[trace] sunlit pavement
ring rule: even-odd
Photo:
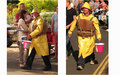
[[[42,71],[42,70],[45,66],[41,57],[42,56],[36,56],[33,63],[32,70],[24,70],[19,68],[19,64],[18,59],[19,50],[17,44],[15,43],[13,44],[12,45],[12,46],[7,48],[7,75],[44,75],[42,74],[47,75],[57,75],[58,72],[57,69],[58,71],[57,67],[58,69],[57,65],[58,67],[57,60],[51,60],[52,68],[52,70],[50,71]]]

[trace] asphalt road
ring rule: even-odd
[[[18,54],[19,56],[19,51],[18,47],[16,43],[12,44],[12,46],[8,48],[7,49],[7,75],[44,75],[42,74],[47,75],[57,75],[58,73],[58,65],[57,60],[51,60],[52,68],[52,70],[50,71],[42,71],[42,70],[45,66],[41,57],[42,56],[35,56],[35,58],[32,66],[32,70],[24,70],[19,68],[19,64],[18,59],[19,59]]]
[[[48,72],[42,71],[42,70],[44,66],[43,60],[42,60],[40,56],[36,56],[34,61],[33,64],[32,70],[28,71],[30,70],[23,70],[19,68],[18,63],[19,65],[18,60],[18,52],[19,52],[18,48],[16,44],[14,44],[9,48],[7,48],[7,74],[10,75],[44,75],[42,74],[47,75],[57,75],[58,73],[58,65],[56,60],[51,60],[52,66],[52,70],[50,71],[46,71]],[[106,59],[106,57],[108,54],[108,31],[103,30],[101,29],[102,36],[102,40],[101,43],[102,41],[105,45],[104,46],[104,52],[102,53],[96,53],[95,51],[96,59],[98,62],[98,64],[92,65],[91,65],[88,63],[85,64],[85,68],[81,71],[77,71],[76,68],[76,62],[73,56],[72,55],[67,58],[69,59],[65,62],[67,63],[66,66],[66,71],[67,75],[93,75],[93,74],[95,75],[99,73],[101,73],[103,75],[107,75],[106,72],[108,66],[107,59],[108,61],[108,56]],[[71,42],[74,50],[77,54],[78,49],[77,44],[77,37],[76,30],[72,33],[75,35],[72,35]],[[98,42],[97,39],[96,42]],[[105,57],[105,62],[104,60]]]
[[[101,43],[102,43],[106,44],[104,45],[104,49],[103,53],[99,53],[95,52],[95,58],[98,62],[98,64],[92,65],[91,65],[88,63],[85,64],[85,68],[84,69],[80,71],[76,70],[76,66],[77,67],[75,58],[77,57],[78,49],[77,37],[76,30],[77,32],[76,28],[75,31],[74,31],[70,41],[71,41],[73,49],[74,49],[74,53],[76,53],[76,57],[74,57],[71,55],[69,56],[67,61],[66,64],[66,71],[67,75],[108,75],[106,73],[108,70],[107,71],[108,67],[107,69],[108,65],[108,61],[107,63],[108,59],[108,31],[106,31],[102,29],[101,30],[102,38]],[[98,41],[99,40],[96,40],[96,44]]]

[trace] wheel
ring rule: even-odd
[[[50,49],[51,51],[51,46],[49,42],[48,44],[49,50],[49,56],[51,54]]]
[[[7,43],[7,47],[10,47],[12,45],[13,41],[8,41]]]

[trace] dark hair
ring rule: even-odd
[[[23,10],[22,9],[20,19],[21,17],[24,21],[24,13],[25,15],[27,11]]]
[[[71,1],[72,0],[67,0],[65,1],[69,2],[70,5]]]
[[[58,4],[55,8],[55,11],[57,7],[58,9]]]

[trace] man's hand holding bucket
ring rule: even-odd
[[[27,40],[31,39],[31,35],[28,35],[27,38]]]

